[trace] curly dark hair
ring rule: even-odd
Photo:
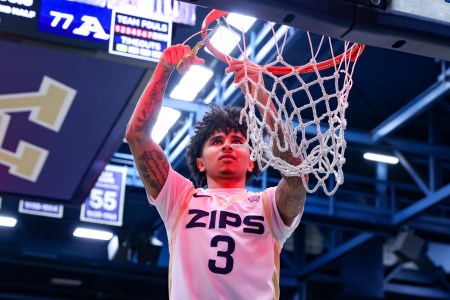
[[[206,177],[205,172],[200,172],[198,168],[196,159],[202,156],[203,147],[208,138],[216,131],[227,134],[232,131],[241,132],[245,137],[247,133],[247,125],[244,121],[242,125],[239,123],[241,108],[230,106],[210,106],[210,110],[206,112],[202,120],[195,125],[195,132],[191,139],[187,149],[186,159],[188,167],[191,173],[192,178],[197,187],[202,187],[206,185]],[[247,181],[254,176],[258,176],[261,172],[257,165],[256,161],[252,172],[248,172],[246,177]]]

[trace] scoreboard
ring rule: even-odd
[[[58,43],[71,46],[107,52],[114,55],[118,55],[147,60],[157,61],[163,50],[171,45],[172,27],[173,22],[191,26],[195,24],[195,6],[188,3],[164,0],[138,0],[134,1],[110,0],[0,0],[0,36],[3,32],[38,40]]]
[[[39,5],[38,0],[0,0],[0,31],[5,31],[22,35],[29,36],[33,34],[37,27],[37,14],[39,9]]]
[[[152,18],[152,19],[121,13],[114,11],[112,18],[112,27],[109,46],[109,53],[150,60],[158,60],[161,55],[163,50],[169,46],[171,39],[171,31],[172,23],[168,20]]]

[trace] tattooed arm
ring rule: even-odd
[[[306,196],[306,190],[303,184],[302,178],[298,177],[289,177],[282,174],[282,178],[277,187],[275,197],[277,208],[285,225],[289,226],[298,214],[302,211],[305,204]],[[276,123],[274,116],[278,115],[277,111],[273,103],[266,93],[260,88],[258,90],[257,99],[260,104],[258,108],[261,114],[264,114],[265,107],[270,108],[266,115],[266,121],[272,130],[279,132],[278,137],[282,146],[284,146],[284,139],[281,130]],[[237,83],[241,82],[246,74],[255,82],[259,82],[262,78],[260,72],[260,67],[250,63],[247,64],[247,70],[244,69],[244,62],[240,60],[229,61],[230,66],[225,70],[228,72],[235,72],[235,77],[234,82]],[[272,150],[274,155],[293,165],[298,165],[302,163],[303,157],[294,157],[290,151],[280,152],[275,142]],[[255,87],[250,82],[248,86],[251,92],[254,92]],[[244,94],[246,93],[246,87],[241,84],[241,89]],[[306,182],[309,180],[306,177]]]
[[[156,67],[152,77],[143,92],[131,117],[126,130],[126,139],[131,149],[136,165],[145,188],[148,194],[155,198],[158,196],[167,178],[169,169],[169,163],[161,147],[151,138],[151,134],[160,112],[165,90],[172,71],[184,57],[187,57],[179,66],[177,70],[182,74],[186,72],[192,64],[203,64],[204,60],[196,57],[187,56],[191,53],[190,47],[186,45],[176,45],[166,49]]]

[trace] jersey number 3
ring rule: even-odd
[[[218,267],[216,264],[217,260],[209,259],[208,266],[211,272],[219,274],[228,274],[232,271],[234,262],[233,258],[231,255],[235,250],[235,242],[230,236],[218,235],[212,238],[210,246],[213,247],[218,247],[219,242],[223,242],[227,244],[226,251],[217,251],[217,256],[225,259],[225,267]]]

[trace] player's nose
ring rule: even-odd
[[[225,142],[222,147],[223,150],[231,150],[232,148],[231,143]]]
[[[232,148],[232,144],[231,140],[226,139],[223,144],[222,149],[227,150],[231,150]]]

